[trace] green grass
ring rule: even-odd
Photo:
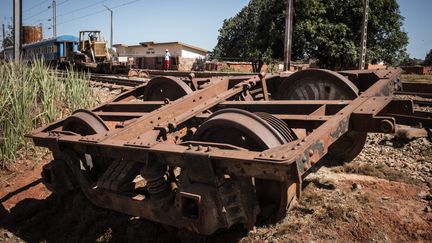
[[[28,139],[23,138],[26,133],[35,128],[48,123],[65,116],[75,109],[82,108],[87,108],[96,104],[96,101],[92,94],[92,90],[88,83],[88,75],[71,71],[67,72],[64,78],[59,77],[53,70],[45,66],[42,61],[35,61],[32,65],[18,64],[7,62],[0,62],[0,135],[3,139],[0,143],[0,169],[4,169],[17,159],[17,155],[19,151],[27,155],[32,147]]]

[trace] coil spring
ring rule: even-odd
[[[159,200],[169,198],[170,192],[169,188],[169,184],[167,181],[165,176],[166,172],[166,165],[157,165],[155,166],[143,168],[141,171],[141,175],[147,180],[147,189],[149,193],[152,200]]]

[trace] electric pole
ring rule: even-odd
[[[5,26],[3,22],[2,25],[2,47],[4,50],[5,46],[5,38],[6,40],[5,31]]]
[[[103,5],[109,12],[110,10],[110,49],[112,49],[113,43],[113,10],[108,7],[104,4]]]
[[[292,36],[293,8],[293,0],[286,0],[286,9],[285,30],[285,35],[284,56],[284,71],[288,71],[290,69],[291,59]]]
[[[53,10],[52,16],[53,14],[52,19],[52,23],[53,37],[56,37],[57,36],[56,25],[56,0],[52,0],[52,12]]]
[[[13,2],[13,6],[14,32],[14,58],[15,62],[19,62],[20,61],[21,51],[22,41],[21,37],[22,21],[22,0],[14,0]]]
[[[369,12],[369,0],[363,0],[363,13],[362,32],[361,37],[360,52],[359,65],[359,69],[361,70],[365,69],[366,61],[366,53],[367,35],[368,18]]]

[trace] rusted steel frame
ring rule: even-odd
[[[286,160],[286,164],[296,163],[299,169],[301,174],[305,173],[311,166],[319,161],[327,152],[329,146],[350,129],[349,125],[351,114],[366,101],[374,96],[386,95],[392,92],[394,79],[397,78],[398,72],[394,72],[386,79],[382,79],[378,81],[373,85],[359,97],[353,101],[330,119],[310,134],[303,140],[295,144],[287,144],[264,151],[259,158],[272,159],[290,158]],[[385,107],[386,103],[381,103],[382,107],[377,107],[378,110]]]
[[[391,80],[383,79],[378,82],[360,97],[347,106],[311,134],[303,141],[284,145],[265,151],[256,156],[256,153],[248,151],[228,151],[221,149],[214,151],[201,152],[217,163],[226,163],[226,166],[232,168],[235,163],[241,163],[239,170],[243,169],[248,166],[265,162],[265,164],[272,165],[280,164],[289,165],[295,162],[300,162],[304,160],[307,162],[304,168],[299,164],[302,173],[313,163],[319,160],[327,151],[328,146],[348,130],[349,120],[351,113],[370,97],[377,95],[389,93],[389,88],[392,88]],[[172,161],[182,161],[183,152],[185,152],[185,146],[161,144],[156,143],[150,148],[135,146],[138,148],[132,151],[128,148],[117,142],[107,143],[106,141],[93,144],[80,142],[79,138],[67,135],[54,139],[60,143],[68,143],[78,150],[109,157],[128,157],[137,155],[139,151],[144,154],[148,152],[160,153],[162,155],[178,158]],[[276,172],[266,172],[258,171],[256,177],[272,174]],[[309,156],[304,156],[306,152]]]
[[[214,80],[208,84],[207,88],[198,91],[174,101],[169,105],[160,108],[139,119],[133,123],[133,126],[127,127],[119,131],[110,132],[102,138],[98,135],[90,136],[90,139],[99,139],[99,142],[107,144],[127,144],[131,146],[138,144],[149,144],[157,143],[154,138],[154,133],[151,131],[155,128],[165,130],[166,134],[171,129],[175,128],[179,124],[194,116],[235,95],[240,93],[251,86],[260,81],[260,77],[257,76],[237,84],[232,88],[227,91],[230,80],[227,78]]]
[[[83,192],[90,201],[95,205],[104,208],[108,208],[118,210],[124,213],[149,219],[161,223],[177,227],[181,227],[180,222],[181,218],[178,217],[174,207],[169,207],[163,211],[164,217],[161,217],[155,214],[157,211],[153,205],[153,202],[143,197],[135,197],[132,195],[125,195],[96,187],[94,188],[90,185],[88,180],[84,176],[78,165],[80,164],[80,158],[76,155],[75,151],[65,150],[62,157],[66,162],[77,180]]]
[[[413,101],[409,100],[394,99],[378,114],[381,116],[386,116],[393,117],[396,121],[397,124],[406,125],[417,126],[420,124],[425,127],[432,127],[432,112],[418,111],[414,109]]]
[[[381,112],[391,105],[392,99],[386,95],[381,97],[372,97],[367,100],[354,111],[351,116],[351,126],[352,130],[364,132],[372,132],[391,133],[395,132],[395,120],[393,117],[380,115]]]
[[[263,96],[265,101],[268,101],[269,99],[269,94],[267,84],[266,78],[264,77],[261,81],[262,90]]]
[[[106,104],[102,106],[92,110],[92,111],[97,112],[116,112],[120,113],[127,112],[151,112],[161,107],[166,103],[162,101],[154,101],[132,102],[116,101],[114,102],[106,103]]]
[[[332,116],[320,115],[302,115],[294,114],[296,115],[288,114],[278,114],[272,113],[271,115],[277,118],[282,120],[287,123],[288,127],[293,128],[297,128],[314,129],[318,127],[326,121],[330,119],[331,117]],[[203,113],[196,116],[196,118],[200,119],[205,120],[211,115],[207,113]]]
[[[261,111],[271,113],[272,110],[276,110],[282,114],[310,114],[321,107],[325,106],[325,114],[329,115],[335,113],[351,102],[350,101],[314,100],[303,100],[299,101],[291,100],[285,101],[225,101],[216,105],[216,109],[231,108],[235,108],[244,109],[253,112]],[[150,112],[159,108],[166,103],[158,101],[147,102],[149,101],[137,102],[113,102],[107,103],[103,106],[93,110],[96,112],[117,112],[120,114],[124,112]]]
[[[139,118],[148,114],[149,113],[141,112],[93,112],[97,115],[106,121],[125,121],[136,118]]]
[[[235,108],[247,110],[251,112],[266,112],[272,114],[295,114],[312,115],[310,114],[319,115],[332,115],[336,113],[343,108],[348,105],[351,101],[347,100],[342,101],[340,100],[285,100],[283,101],[226,101],[221,103],[216,106],[217,109],[231,108]],[[320,113],[315,111],[320,110]]]
[[[428,93],[432,95],[432,83],[428,82],[409,82],[403,81],[402,84],[402,91],[405,92],[425,93]]]
[[[416,99],[412,99],[412,102],[417,105],[420,106],[425,107],[430,106],[428,107],[432,107],[432,101],[424,100]]]
[[[241,150],[228,149],[222,145],[220,149],[216,144],[209,143],[189,141],[195,144],[201,144],[201,146],[190,146],[160,143],[155,145],[150,148],[145,147],[121,146],[114,145],[110,146],[93,143],[83,143],[75,136],[68,136],[52,137],[50,143],[47,136],[38,135],[34,137],[34,142],[42,147],[42,143],[51,149],[57,146],[73,149],[77,154],[91,154],[95,156],[111,158],[121,158],[125,160],[134,161],[141,163],[146,163],[146,161],[139,158],[145,158],[149,153],[153,153],[163,157],[170,165],[182,167],[184,165],[185,153],[192,153],[198,156],[204,156],[212,161],[215,167],[224,168],[229,173],[240,176],[249,176],[264,179],[283,181],[289,179],[293,172],[292,169],[295,168],[295,164],[291,166],[286,164],[283,159],[259,159],[260,152]]]
[[[400,124],[414,126],[419,126],[427,128],[432,128],[432,120],[431,116],[427,117],[424,117],[422,116],[418,113],[414,112],[413,115],[395,114],[387,114],[390,116],[394,117],[395,121],[396,119],[397,124]]]

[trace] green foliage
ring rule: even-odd
[[[272,62],[268,64],[267,69],[267,73],[269,73],[273,74],[279,72],[279,64],[276,62]]]
[[[432,64],[432,48],[426,56],[423,64],[423,65],[427,66],[431,66]]]
[[[420,59],[407,57],[405,58],[401,61],[399,65],[402,66],[409,66],[422,65],[424,61]]]
[[[363,10],[362,1],[356,0],[296,0],[295,6],[292,59],[297,60],[308,58],[317,59],[322,67],[333,69],[338,68],[347,68],[357,66],[359,55]],[[218,42],[214,50],[216,57],[239,57],[245,59],[253,59],[260,58],[267,62],[274,59],[279,60],[283,59],[285,13],[285,1],[273,0],[251,0],[249,4],[234,17],[225,20],[219,32]],[[368,29],[368,43],[367,61],[373,63],[383,61],[395,65],[406,56],[405,48],[408,42],[407,34],[401,30],[403,18],[400,14],[396,0],[375,0],[370,2],[370,9]]]
[[[43,65],[43,61],[34,61],[31,66],[6,62],[0,62],[0,137],[5,138],[0,144],[0,169],[7,167],[12,160],[16,159],[18,151],[27,152],[30,147],[28,141],[24,138],[24,134],[35,128],[65,116],[73,110],[92,106],[96,104],[88,81],[88,77],[71,71],[67,73],[64,79],[58,76],[56,72]]]
[[[227,64],[223,64],[220,68],[220,72],[236,72],[238,71],[228,65]]]

